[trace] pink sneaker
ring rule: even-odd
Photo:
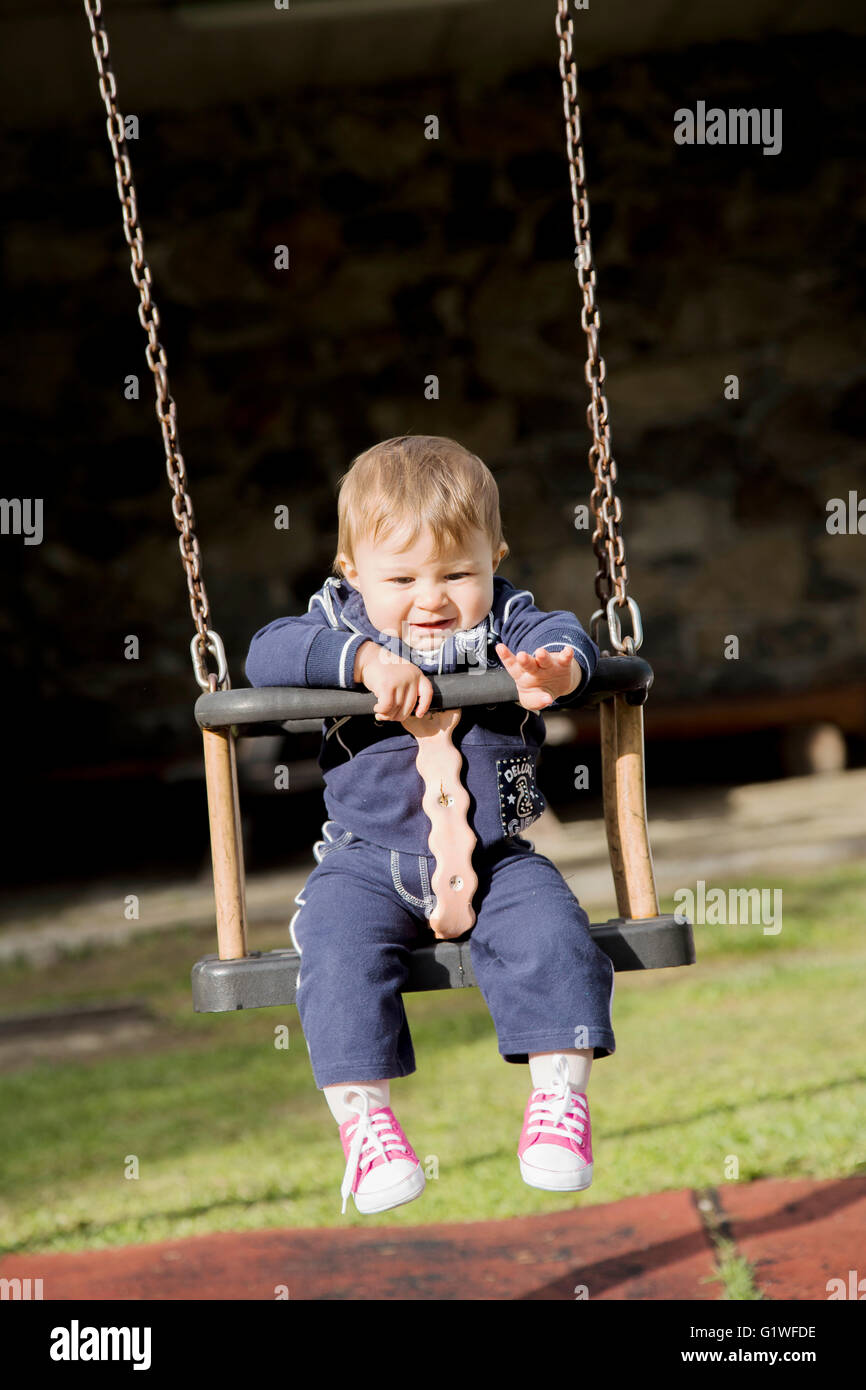
[[[357,1110],[357,1118],[348,1119],[339,1129],[347,1164],[341,1188],[342,1211],[345,1215],[349,1193],[353,1194],[357,1210],[363,1214],[374,1214],[408,1202],[420,1196],[426,1185],[426,1179],[418,1159],[390,1108],[384,1107],[369,1113],[370,1098],[367,1093],[349,1088],[344,1094],[344,1103]],[[353,1096],[359,1099],[357,1105],[350,1100]]]
[[[552,1091],[533,1090],[527,1103],[518,1150],[521,1175],[528,1185],[548,1191],[570,1191],[583,1190],[591,1185],[593,1174],[590,1118],[586,1094],[577,1092],[569,1081],[568,1060],[563,1054],[554,1059],[556,1082]]]

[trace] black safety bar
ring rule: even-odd
[[[291,731],[292,724],[330,716],[361,715],[373,712],[377,697],[370,691],[280,686],[252,687],[202,694],[195,703],[195,719],[200,728],[209,730],[242,725],[246,736],[271,733],[274,725]],[[434,689],[431,710],[515,702],[518,688],[505,668],[476,669],[465,672],[441,675],[428,674]],[[567,708],[586,708],[621,693],[629,704],[640,705],[645,702],[654,677],[651,665],[637,656],[600,657],[593,678],[570,702]]]

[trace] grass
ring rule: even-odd
[[[212,937],[186,928],[137,939],[121,950],[85,950],[45,971],[21,964],[3,969],[0,1009],[6,1013],[136,996],[147,1000],[159,1020],[153,1037],[106,1056],[41,1062],[0,1074],[1,1246],[7,1251],[74,1251],[230,1230],[473,1221],[572,1209],[666,1189],[715,1186],[767,1176],[839,1177],[866,1171],[863,1119],[866,1091],[866,943],[862,923],[866,867],[852,863],[806,878],[748,885],[783,888],[783,930],[765,937],[759,926],[695,926],[698,966],[617,976],[614,1003],[617,1054],[595,1062],[590,1085],[596,1170],[594,1184],[578,1198],[533,1190],[520,1181],[515,1153],[528,1085],[528,1068],[503,1064],[489,1015],[477,989],[408,995],[406,1002],[419,1071],[392,1084],[392,1100],[430,1179],[421,1201],[370,1218],[340,1211],[339,1187],[344,1165],[335,1126],[315,1085],[295,1008],[213,1016],[191,1012],[188,969],[196,958],[214,949]],[[746,1263],[720,1252],[722,1298],[757,1297]],[[287,944],[283,929],[257,934],[256,949]],[[587,907],[594,921],[610,916],[610,905]],[[286,1024],[288,1047],[277,1045]]]
[[[721,1301],[764,1301],[764,1295],[755,1283],[754,1270],[750,1262],[740,1255],[730,1241],[718,1241],[716,1245],[717,1273],[702,1282],[712,1282],[719,1283],[722,1289],[719,1297]]]

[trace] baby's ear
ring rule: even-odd
[[[343,582],[353,589],[357,589],[357,572],[349,556],[342,553],[337,556],[337,562],[342,578]]]

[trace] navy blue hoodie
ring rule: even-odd
[[[253,636],[244,669],[250,685],[367,689],[353,678],[358,647],[369,639],[388,646],[430,675],[501,667],[494,645],[503,641],[511,651],[559,650],[570,644],[585,674],[576,691],[546,707],[549,711],[569,707],[595,671],[600,652],[573,613],[562,610],[543,612],[535,606],[533,595],[495,574],[493,604],[485,619],[473,629],[448,634],[438,651],[422,653],[395,638],[388,638],[371,624],[361,594],[343,579],[331,575],[310,599],[307,614],[275,619]],[[396,721],[376,722],[372,714],[325,718],[319,762],[325,781],[325,803],[329,818],[363,839],[388,849],[427,855],[430,821],[422,810],[423,783],[416,767],[418,741]],[[470,797],[469,820],[479,845],[486,848],[504,837],[520,833],[540,817],[547,804],[536,784],[536,765],[546,732],[543,717],[515,703],[464,707],[451,739],[463,755],[463,780]]]

